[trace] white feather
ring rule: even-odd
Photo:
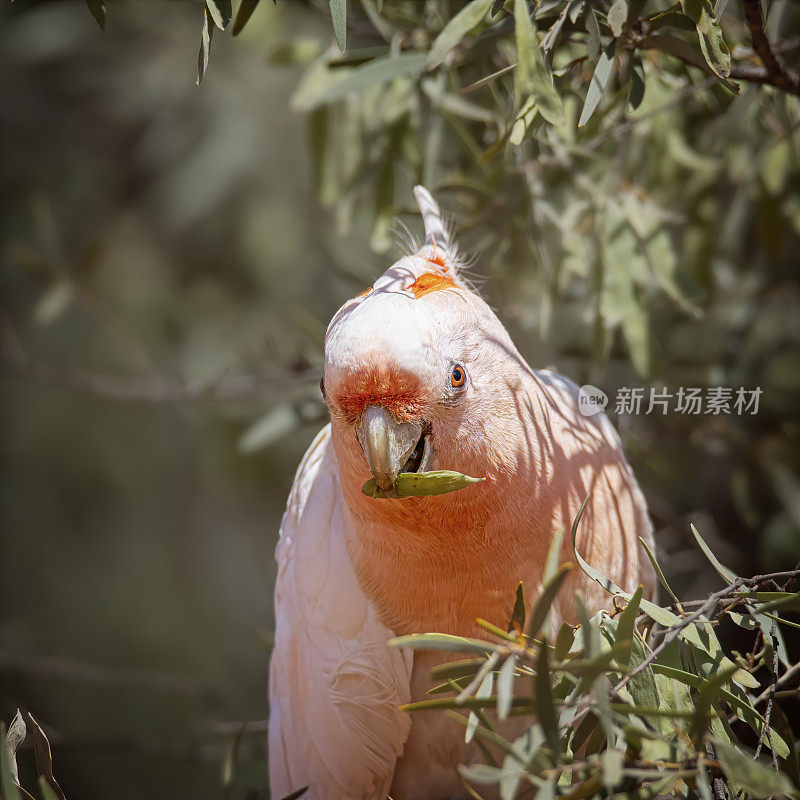
[[[385,645],[394,633],[382,624],[357,582],[346,547],[346,531],[352,524],[342,496],[328,425],[314,440],[298,470],[282,523],[277,551],[276,620],[275,645],[271,659],[269,747],[271,795],[277,799],[308,785],[307,800],[361,800],[386,796],[411,723],[398,706],[409,701],[412,654]]]

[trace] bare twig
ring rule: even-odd
[[[800,671],[800,662],[793,664],[777,681],[776,687],[784,685],[793,675]],[[757,705],[770,697],[773,692],[773,687],[769,686],[757,697],[753,701],[753,706]]]
[[[794,95],[800,96],[800,77],[787,69],[775,53],[765,33],[761,11],[760,0],[742,0],[747,23],[750,30],[754,49],[764,66],[764,78],[758,81],[770,84],[781,90]],[[758,80],[752,77],[747,80]]]
[[[319,380],[320,371],[314,367],[298,372],[266,376],[242,375],[221,377],[217,379],[188,382],[156,377],[120,377],[82,370],[73,370],[29,362],[6,314],[0,308],[0,355],[10,373],[14,376],[46,385],[85,393],[111,400],[156,403],[183,402],[262,402],[296,394],[313,385]]]
[[[765,722],[760,733],[754,758],[757,759],[761,751],[766,733],[769,743],[771,749],[773,765],[776,771],[778,770],[777,758],[771,735],[770,721],[775,693],[778,680],[778,667],[779,669],[777,642],[775,635],[776,626],[773,620],[770,629],[770,636],[773,649],[773,662],[770,682],[768,702],[764,717]]]
[[[82,681],[93,684],[114,687],[138,687],[161,691],[202,696],[209,695],[209,691],[190,678],[161,673],[131,670],[119,670],[98,665],[65,658],[11,653],[0,650],[0,673],[15,673]]]

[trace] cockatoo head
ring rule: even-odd
[[[517,353],[507,333],[488,306],[459,278],[457,256],[443,225],[437,205],[427,190],[417,186],[414,191],[425,224],[426,242],[416,253],[396,261],[368,290],[345,304],[335,315],[326,334],[323,391],[331,412],[334,441],[346,496],[348,487],[355,492],[370,475],[390,497],[399,473],[443,469],[460,471],[483,478],[491,467],[484,459],[487,416],[502,415],[512,382],[518,381],[519,364],[505,376],[502,365]]]

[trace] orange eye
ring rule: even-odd
[[[455,365],[452,369],[450,381],[452,386],[457,388],[463,386],[466,376],[464,369],[459,365]]]

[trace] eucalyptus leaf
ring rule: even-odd
[[[258,4],[260,0],[242,0],[237,12],[232,31],[234,37],[239,35],[249,20]]]
[[[587,51],[590,62],[596,62],[600,55],[602,48],[602,40],[599,25],[592,4],[592,0],[587,0],[585,8],[585,26],[587,34]]]
[[[106,19],[106,6],[104,0],[86,0],[86,4],[90,12],[98,24],[101,30],[105,31]]]
[[[347,25],[346,18],[347,0],[329,0],[329,8],[334,32],[338,47],[342,53],[346,53],[347,37]]]
[[[524,597],[523,582],[520,581],[517,586],[514,604],[511,617],[508,628],[509,632],[515,630],[523,631],[526,618],[525,598]]]
[[[595,66],[579,121],[577,127],[583,127],[591,118],[601,99],[611,73],[614,62],[616,40],[613,41],[603,50]]]
[[[393,499],[417,496],[428,496],[439,495],[454,492],[485,480],[485,478],[475,478],[453,471],[440,470],[431,472],[409,473],[400,473],[396,479],[394,496],[387,495],[377,484],[373,478],[369,479],[362,487],[362,493],[370,497],[378,499]]]
[[[517,55],[517,65],[514,82],[517,105],[521,109],[517,121],[525,120],[523,131],[530,125],[534,115],[534,110],[542,115],[550,124],[559,125],[564,122],[564,106],[560,95],[554,86],[551,73],[543,52],[539,46],[534,22],[530,15],[525,0],[515,0],[514,7],[515,33],[515,43]],[[519,143],[521,139],[518,129],[512,133],[512,143]]]
[[[15,756],[10,743],[7,741],[5,724],[0,721],[0,790],[2,790],[2,797],[8,800],[22,800],[16,778],[17,773]]]
[[[343,99],[352,92],[362,92],[369,87],[382,84],[395,79],[417,75],[424,70],[426,57],[416,53],[402,53],[398,55],[373,59],[363,65],[350,70],[346,69],[331,70],[321,64],[307,72],[292,98],[292,105],[296,110],[309,111],[325,104],[331,104]]]
[[[232,14],[231,0],[206,0],[206,7],[210,14],[215,26],[221,30],[225,30],[230,22]]]
[[[607,14],[607,21],[612,33],[615,38],[619,37],[624,29],[628,14],[628,4],[627,0],[614,0],[612,5]]]
[[[620,616],[617,624],[615,641],[619,643],[626,643],[625,648],[621,654],[619,659],[621,663],[626,664],[630,663],[631,649],[632,651],[634,636],[634,625],[639,608],[643,593],[643,587],[639,585]]]
[[[197,84],[199,87],[204,77],[208,66],[211,44],[213,36],[214,26],[211,14],[207,6],[204,9],[203,24],[201,34],[201,43],[198,57]]]
[[[533,607],[526,632],[527,636],[536,637],[543,628],[561,587],[572,568],[572,563],[567,563],[558,568],[548,583],[543,586],[542,590]]]
[[[498,672],[497,687],[497,708],[498,718],[502,720],[507,718],[510,712],[512,704],[516,663],[516,657],[512,655],[507,658]]]
[[[756,761],[741,750],[723,741],[715,741],[714,745],[725,774],[755,797],[766,798],[773,795],[788,794],[794,792],[794,788],[787,777]]]
[[[470,0],[445,26],[435,40],[427,57],[426,65],[428,69],[432,69],[440,65],[456,45],[471,31],[484,20],[492,5],[492,0]]]
[[[494,682],[494,672],[488,671],[484,676],[475,695],[475,700],[485,700],[492,697]],[[470,742],[473,738],[479,722],[479,718],[475,711],[471,711],[469,715],[465,735],[465,742]],[[513,699],[509,697],[508,702],[509,708],[512,703]],[[500,706],[499,697],[496,702]]]
[[[558,721],[552,691],[548,652],[548,646],[544,641],[539,644],[536,679],[536,695],[539,712],[539,721],[544,732],[547,743],[552,753],[557,754],[560,750],[559,743],[560,737],[558,727]]]
[[[643,100],[645,92],[645,71],[641,59],[635,56],[631,71],[631,77],[627,102],[627,107],[629,111],[633,111],[639,108]]]
[[[413,634],[394,638],[389,641],[390,646],[407,647],[420,650],[437,650],[453,652],[467,652],[487,654],[492,652],[494,648],[490,642],[438,633],[430,633],[426,634]]]

